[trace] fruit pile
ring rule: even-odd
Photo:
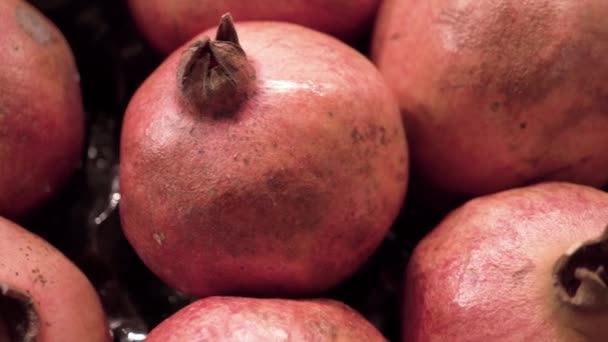
[[[550,0],[416,1],[412,0],[290,1],[271,4],[263,1],[57,0],[0,0],[0,213],[0,341],[524,341],[608,341],[605,313],[608,303],[608,192],[608,119],[608,5],[601,0],[555,2]]]

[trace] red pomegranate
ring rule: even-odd
[[[0,100],[0,215],[15,218],[21,218],[50,198],[66,181],[79,165],[84,136],[84,118],[79,85],[79,77],[70,48],[59,30],[30,4],[21,0],[2,0],[0,4],[0,47]]]
[[[168,284],[186,293],[202,296],[225,294],[254,294],[265,295],[314,293],[334,286],[354,272],[381,242],[399,211],[405,194],[408,172],[406,142],[397,104],[373,65],[357,52],[332,37],[297,25],[271,22],[237,23],[238,37],[230,16],[224,16],[214,41],[207,38],[215,32],[205,32],[171,56],[149,77],[133,97],[126,113],[121,144],[121,216],[126,236],[147,266]]]
[[[608,184],[608,133],[608,57],[608,20],[608,3],[604,0],[539,0],[533,1],[511,0],[442,0],[436,1],[386,0],[381,8],[373,41],[373,59],[399,100],[411,144],[413,171],[433,189],[437,200],[450,194],[460,197],[471,197],[543,181],[566,181],[599,187]]]
[[[608,286],[608,233],[605,229],[608,223],[608,194],[589,187],[565,183],[544,183],[474,199],[450,214],[417,246],[408,266],[406,277],[403,316],[403,341],[412,342],[423,341],[608,341]]]

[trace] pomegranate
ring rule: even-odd
[[[214,32],[205,32],[168,58],[144,83],[133,97],[126,112],[121,143],[121,218],[126,236],[146,265],[169,285],[191,295],[250,294],[265,295],[314,293],[334,286],[354,272],[381,242],[399,211],[405,194],[408,171],[406,142],[397,104],[372,64],[356,51],[327,35],[293,24],[269,22],[238,23],[239,38],[230,16],[222,17],[215,42],[207,37]]]
[[[359,314],[344,304],[331,300],[305,300],[261,299],[234,297],[210,297],[193,303],[172,316],[153,329],[146,340],[148,342],[215,341],[238,341],[261,342],[288,341],[317,342],[330,341],[334,342],[345,341],[388,341],[374,327]]]
[[[0,214],[12,218],[20,218],[45,201],[60,188],[79,165],[84,133],[84,119],[79,86],[78,73],[70,49],[61,33],[31,5],[21,0],[2,0],[0,4],[0,45],[4,47],[0,53]]]
[[[370,30],[378,8],[380,0],[358,0],[342,1],[310,0],[289,0],[277,2],[271,2],[267,0],[252,0],[246,1],[232,0],[220,1],[198,0],[173,1],[153,0],[128,0],[129,7],[137,24],[153,46],[163,53],[168,54],[202,31],[211,28],[216,24],[217,18],[226,12],[230,12],[241,20],[272,20],[290,22],[309,27],[335,36],[349,42],[353,42],[362,37],[364,33]]]
[[[517,0],[443,0],[435,1],[387,0],[382,4],[373,40],[372,53],[373,59],[398,98],[411,142],[413,172],[420,177],[439,198],[448,194],[463,198],[495,192],[542,181],[565,181],[599,187],[608,183],[608,155],[605,151],[608,144],[608,69],[608,20],[608,3],[604,0],[527,1]]]
[[[554,182],[520,188],[478,198],[470,201],[450,214],[416,247],[406,272],[404,306],[403,341],[608,341],[606,306],[608,295],[608,232],[604,230],[608,222],[608,194],[587,186]]]
[[[109,330],[101,304],[93,287],[77,267],[58,251],[45,241],[10,221],[0,217],[0,341],[36,341],[40,342],[73,341],[110,342]]]

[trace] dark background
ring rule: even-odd
[[[144,334],[169,315],[188,303],[190,299],[165,287],[140,262],[122,235],[116,205],[112,198],[118,191],[116,179],[120,128],[123,114],[130,98],[139,85],[163,59],[147,45],[134,26],[123,0],[31,0],[34,4],[56,24],[65,35],[74,52],[81,76],[83,99],[87,117],[87,147],[83,152],[82,167],[66,188],[57,198],[31,218],[25,224],[59,248],[83,270],[98,289],[107,313],[117,341],[135,341],[131,334]],[[422,207],[406,203],[405,207],[386,240],[364,267],[350,279],[337,288],[318,297],[331,297],[345,302],[363,314],[392,341],[399,340],[399,308],[402,276],[407,259],[416,243],[446,212],[433,212]],[[366,40],[358,44],[359,50],[365,54]]]

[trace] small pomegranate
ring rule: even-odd
[[[261,299],[234,297],[210,297],[193,303],[167,319],[154,329],[147,338],[146,342],[218,341],[217,342],[239,341],[258,342],[291,341],[314,342],[342,342],[358,341],[381,342],[388,341],[374,327],[359,314],[344,304],[331,300],[305,300]]]
[[[128,0],[129,6],[137,24],[148,39],[159,51],[168,54],[189,40],[197,34],[214,26],[218,19],[223,13],[230,12],[241,20],[269,20],[291,22],[312,28],[335,36],[350,42],[354,42],[362,37],[372,26],[380,0],[351,0],[347,1],[305,0],[285,0],[278,2],[271,2],[267,0],[250,0],[246,1],[234,0],[213,1],[205,0],[166,1],[162,0]]]
[[[463,0],[416,1],[412,0],[386,0],[381,8],[373,41],[373,59],[398,98],[411,142],[413,173],[420,177],[434,193],[435,200],[450,195],[466,198],[544,181],[565,181],[598,187],[608,184],[608,133],[608,57],[608,20],[608,2],[604,0]]]
[[[608,194],[589,187],[565,183],[544,183],[474,199],[450,214],[417,246],[408,266],[405,283],[403,342],[426,341],[608,341],[608,285],[608,231],[604,230],[608,222]]]
[[[385,236],[399,211],[404,197],[408,177],[406,141],[397,104],[372,64],[356,51],[327,35],[294,24],[267,22],[238,23],[239,38],[229,14],[222,18],[215,41],[208,38],[213,32],[205,32],[167,59],[145,82],[132,98],[126,113],[121,144],[121,216],[126,236],[147,266],[168,284],[186,293],[201,296],[225,294],[257,294],[262,295],[314,293],[336,285],[360,267]]]
[[[12,222],[0,217],[0,341],[39,342],[74,341],[110,342],[110,334],[103,310],[94,288],[80,270],[58,251],[45,241]]]
[[[80,94],[78,74],[70,48],[57,28],[28,3],[21,0],[1,0],[0,5],[0,47],[0,100],[0,214],[12,218],[21,218],[50,197],[63,185],[79,164],[84,135],[84,118]]]

